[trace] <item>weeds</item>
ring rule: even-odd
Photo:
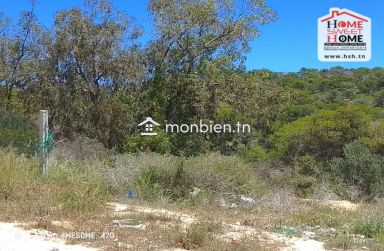
[[[187,228],[185,232],[179,231],[175,234],[173,238],[175,246],[183,248],[189,250],[203,247],[208,241],[213,239],[213,234],[217,232],[221,229],[221,225],[209,223],[196,223],[191,225]]]
[[[353,237],[351,234],[344,232],[340,233],[338,233],[334,236],[328,239],[327,244],[326,246],[330,248],[336,248],[344,250],[347,250],[353,248],[355,245],[353,238]]]
[[[14,216],[40,217],[47,216],[73,215],[80,213],[93,212],[101,208],[108,198],[108,192],[101,178],[84,166],[75,166],[65,162],[57,163],[51,166],[49,179],[42,179],[39,170],[39,163],[37,159],[15,155],[13,151],[4,149],[0,151],[0,198],[3,215]]]
[[[27,189],[30,184],[30,180],[36,180],[37,176],[37,167],[36,169],[37,161],[31,161],[24,157],[20,157],[15,155],[11,150],[4,150],[0,152],[0,200],[6,200],[4,201],[21,199],[23,197],[23,193],[27,193],[29,191]]]
[[[314,226],[318,226],[332,228],[342,227],[346,222],[350,222],[355,220],[358,215],[354,212],[349,211],[345,211],[342,213],[336,209],[333,209],[325,207],[319,207],[315,206],[308,211],[303,212],[293,215],[293,221],[299,223],[314,227]]]
[[[353,231],[355,234],[359,234],[363,235],[368,238],[373,238],[381,236],[382,238],[384,235],[384,213],[379,211],[375,211],[373,210],[371,211],[365,211],[361,217],[357,220],[353,227]]]

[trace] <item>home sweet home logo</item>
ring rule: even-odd
[[[320,61],[337,62],[360,62],[369,61],[371,58],[371,19],[367,17],[346,9],[331,8],[329,14],[318,19],[318,58]]]

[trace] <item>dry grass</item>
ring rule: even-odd
[[[149,202],[136,199],[126,201],[132,206],[137,205],[144,207],[166,209],[182,214],[192,215],[199,220],[197,224],[185,227],[178,217],[137,211],[119,216],[113,215],[110,209],[103,206],[115,193],[120,194],[135,180],[141,169],[156,164],[167,170],[176,170],[180,163],[180,158],[153,154],[147,155],[109,155],[103,160],[97,159],[65,160],[57,156],[53,161],[49,179],[45,180],[40,177],[37,159],[17,155],[11,150],[1,149],[0,154],[0,220],[30,222],[29,227],[45,229],[59,235],[73,231],[82,232],[113,233],[113,237],[85,240],[95,246],[110,250],[158,250],[175,247],[200,250],[256,250],[276,250],[282,244],[272,242],[268,243],[257,238],[247,237],[240,241],[236,240],[229,243],[215,238],[222,230],[214,227],[223,224],[237,224],[259,230],[273,231],[278,226],[289,226],[301,228],[320,226],[321,229],[335,228],[335,233],[325,233],[316,232],[318,238],[326,243],[327,247],[342,249],[367,247],[371,250],[384,250],[384,204],[361,205],[356,211],[348,211],[329,207],[321,203],[304,203],[296,198],[293,191],[281,188],[269,191],[265,189],[265,182],[253,187],[260,179],[249,164],[238,163],[236,158],[225,158],[215,155],[186,159],[183,163],[184,169],[202,191],[199,195],[197,204],[188,197],[183,200],[170,200],[166,198]],[[221,207],[216,201],[227,188],[230,194],[252,194],[256,200],[256,206],[243,206],[236,200],[237,206],[233,208]],[[115,226],[112,221],[118,219],[146,225],[146,230]],[[66,239],[71,243],[83,243],[84,239]],[[355,235],[366,235],[366,241],[362,242]],[[71,223],[61,225],[54,221]]]

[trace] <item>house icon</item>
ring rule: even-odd
[[[144,132],[141,133],[141,135],[149,136],[153,136],[158,134],[154,131],[154,126],[160,126],[160,124],[155,121],[150,117],[147,117],[144,121],[137,125],[140,127],[145,126]]]
[[[331,8],[329,17],[328,15],[322,18],[321,22],[323,22],[335,19],[336,18],[342,16],[351,17],[349,18],[360,20],[364,22],[368,22],[367,18],[359,14],[349,10],[345,9],[340,10],[339,8]]]

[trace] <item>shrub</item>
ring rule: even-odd
[[[268,154],[266,152],[261,146],[257,145],[256,145],[251,148],[247,149],[244,145],[240,145],[238,148],[238,152],[240,156],[244,157],[246,160],[255,161],[264,160],[268,158]]]
[[[72,181],[68,187],[62,187],[56,198],[59,203],[62,203],[64,212],[70,214],[80,212],[91,212],[96,211],[102,207],[107,200],[108,197],[105,189],[99,183],[95,182],[74,182]]]
[[[148,167],[142,171],[137,179],[134,183],[134,186],[137,191],[138,195],[142,198],[146,200],[151,200],[158,199],[164,197],[166,193],[163,188],[161,184],[170,177],[169,173],[162,171],[155,167]]]
[[[314,157],[309,155],[305,155],[305,156],[300,157],[294,168],[295,168],[295,172],[300,175],[310,176],[314,176],[314,177],[319,175],[321,171],[320,163],[318,163]]]
[[[157,136],[155,137],[148,137],[139,135],[137,136],[127,138],[125,142],[123,147],[125,152],[139,152],[139,151],[143,152],[150,151],[157,152],[163,154],[171,152],[172,148],[172,147],[171,143],[168,137],[165,133],[166,132],[159,131]]]
[[[259,176],[254,166],[250,163],[246,163],[238,157],[234,156],[225,156],[218,154],[212,154],[214,153],[206,155],[190,158],[185,161],[185,167],[187,172],[190,173],[193,179],[195,186],[215,193],[246,194],[256,196],[264,194],[266,191],[266,185]]]
[[[367,146],[375,153],[379,154],[384,155],[384,119],[380,119],[380,120],[370,123],[373,125],[373,136],[371,137],[365,137],[361,139],[361,143],[362,142]]]
[[[330,163],[331,170],[339,177],[343,180],[343,182],[349,186],[357,186],[363,193],[363,194],[369,197],[380,196],[384,196],[384,161],[383,157],[372,153],[368,148],[358,141],[345,145],[344,152],[344,158],[335,158]]]
[[[152,200],[158,198],[185,199],[190,199],[189,193],[194,186],[202,190],[202,194],[210,196],[222,193],[235,195],[244,194],[257,196],[266,193],[266,185],[259,176],[257,171],[251,163],[244,162],[241,158],[234,156],[225,156],[218,154],[213,154],[187,158],[153,153],[120,155],[116,157],[114,166],[103,171],[103,176],[111,190],[125,193],[127,188],[135,188],[138,196],[147,199]]]
[[[16,155],[14,151],[8,150],[0,149],[0,209],[2,213],[1,216],[10,219],[20,220],[31,217],[44,217],[57,211],[53,209],[55,205],[54,201],[52,199],[56,190],[54,186],[50,186],[41,178],[41,174],[39,167],[38,160],[34,158],[28,158],[24,156]]]
[[[57,159],[78,162],[76,163],[85,162],[88,160],[107,160],[110,155],[111,151],[104,148],[103,144],[95,139],[91,139],[87,137],[80,135],[73,135],[75,136],[73,141],[65,141],[56,143],[54,148],[51,153],[51,156]]]
[[[341,157],[343,146],[361,137],[368,136],[372,133],[368,124],[369,119],[364,109],[359,106],[340,107],[337,111],[326,110],[316,114],[304,117],[283,126],[270,138],[278,154],[291,160],[296,159],[301,156],[308,154],[320,159],[330,159],[334,157]]]
[[[169,168],[171,169],[176,168],[179,162],[179,158],[174,156],[168,155],[162,155],[152,152],[147,153],[127,154],[121,154],[113,156],[110,162],[106,168],[101,168],[100,173],[103,178],[108,186],[108,190],[115,194],[119,194],[126,193],[128,188],[132,188],[133,185],[143,171],[150,167]]]
[[[174,133],[169,135],[169,138],[172,145],[172,149],[171,153],[178,156],[184,156],[188,157],[193,156],[197,156],[201,154],[204,154],[209,148],[209,143],[202,134],[186,134]]]
[[[153,166],[148,167],[142,170],[138,178],[135,182],[135,186],[138,191],[139,195],[145,199],[152,200],[156,198],[166,197],[167,198],[178,199],[187,197],[189,191],[191,190],[193,182],[187,173],[185,172],[182,164],[179,164],[177,168],[169,169]]]
[[[337,209],[333,209],[328,207],[313,207],[307,210],[294,215],[293,214],[293,218],[294,222],[311,226],[318,226],[330,228],[339,228],[343,227],[347,223],[351,221],[356,216],[355,212],[349,211],[345,211],[342,213],[338,213]]]
[[[28,124],[27,119],[22,116],[21,115],[5,111],[0,111],[0,129],[18,129],[25,130],[30,129],[30,128]]]
[[[5,112],[0,112],[0,147],[14,147],[21,153],[32,155],[36,152],[38,144],[38,136],[37,131],[30,128],[27,123],[27,120],[18,115]]]
[[[51,161],[50,170],[48,179],[43,179],[39,167],[39,162],[37,158],[18,155],[10,150],[5,150],[0,148],[0,210],[2,210],[2,216],[7,215],[12,218],[17,217],[19,221],[23,216],[27,217],[40,217],[64,215],[69,215],[73,216],[77,213],[84,213],[96,211],[102,208],[104,204],[109,198],[108,190],[104,183],[98,170],[94,170],[85,164],[77,165],[72,162],[64,161]]]
[[[19,153],[24,153],[30,155],[32,155],[36,153],[38,143],[38,137],[36,131],[15,129],[16,130],[8,129],[0,129],[0,147],[6,147],[11,146],[16,148]]]
[[[300,175],[295,175],[293,178],[292,182],[295,188],[295,190],[296,194],[300,197],[307,197],[312,194],[313,194],[317,181],[315,177]]]

